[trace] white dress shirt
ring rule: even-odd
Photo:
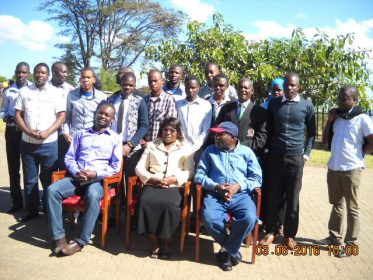
[[[211,126],[212,116],[212,108],[211,104],[207,101],[197,96],[197,97],[194,101],[190,102],[186,99],[183,99],[176,102],[177,109],[178,113],[178,117],[181,123],[183,135],[185,139],[192,148],[193,152],[199,149],[203,144],[208,135],[208,130]]]

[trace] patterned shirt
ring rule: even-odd
[[[151,94],[147,95],[144,99],[148,107],[149,117],[149,130],[145,136],[145,141],[154,141],[157,137],[160,126],[164,119],[171,117],[177,118],[177,114],[176,105],[174,99],[171,95],[164,92],[164,91],[157,97],[152,97]]]

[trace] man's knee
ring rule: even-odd
[[[102,188],[100,185],[99,187],[91,185],[87,190],[87,194],[86,192],[85,197],[88,201],[100,201],[103,195]]]
[[[240,220],[243,223],[248,226],[250,225],[254,225],[256,224],[258,219],[256,213],[256,212],[247,210],[249,211],[246,211]]]

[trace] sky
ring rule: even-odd
[[[331,36],[355,32],[355,47],[363,49],[373,49],[373,1],[367,0],[267,0],[158,0],[162,6],[182,11],[188,15],[190,19],[211,23],[213,13],[217,12],[223,15],[225,22],[231,24],[235,30],[239,31],[250,40],[258,40],[266,38],[284,37],[289,38],[295,28],[302,28],[307,36],[311,37],[317,32],[316,27]],[[53,46],[57,43],[69,42],[69,38],[59,35],[60,27],[55,23],[47,20],[49,15],[44,12],[38,11],[38,7],[42,1],[34,0],[1,0],[0,11],[0,75],[11,78],[14,72],[16,64],[21,61],[29,62],[31,69],[39,62],[53,63],[63,53],[57,48]],[[373,57],[370,62],[373,70]],[[138,74],[140,69],[135,69]]]

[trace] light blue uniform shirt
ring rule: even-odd
[[[242,145],[238,142],[235,148],[231,151],[225,151],[218,149],[216,145],[210,145],[204,152],[196,169],[195,180],[196,183],[201,183],[204,189],[211,191],[219,184],[232,184],[239,183],[241,190],[249,193],[258,187],[261,187],[262,181],[262,170],[253,151],[248,147]]]

